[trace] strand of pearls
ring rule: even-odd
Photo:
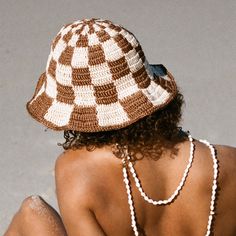
[[[209,236],[211,232],[212,222],[215,212],[215,208],[216,192],[217,188],[218,168],[218,162],[216,157],[216,153],[214,148],[208,141],[204,140],[198,140],[208,146],[211,152],[211,154],[213,161],[213,168],[214,170],[213,177],[212,192],[210,206],[210,211],[208,219],[207,230],[205,236]],[[129,182],[128,176],[125,157],[122,159],[123,167],[123,175],[128,197],[128,202],[130,210],[131,216],[131,226],[133,229],[134,235],[137,236],[139,235],[135,215],[134,203],[132,199],[130,181]],[[183,177],[179,186],[184,184],[186,178],[190,167],[192,163],[193,159],[194,148],[193,141],[191,135],[189,135],[189,139],[191,143],[191,148],[189,149],[193,151],[190,151],[190,156],[189,163],[184,173]],[[182,187],[179,190],[177,189],[173,195],[168,199],[166,200],[162,200],[162,201],[161,204],[155,204],[155,202],[160,202],[161,200],[157,201],[147,198],[150,200],[144,199],[147,201],[152,204],[156,205],[167,204],[166,201],[172,202],[172,201],[175,197],[178,194]],[[130,158],[127,154],[126,158],[127,158],[129,169],[130,167]],[[137,185],[136,180],[135,182],[137,187],[139,188]],[[183,178],[184,179],[183,184],[182,183]],[[139,183],[140,185],[140,181],[138,179]],[[143,191],[142,189],[142,192],[146,195]],[[176,195],[176,191],[178,191],[178,192]],[[146,197],[142,195],[141,193],[142,197]],[[174,196],[173,198],[171,197]],[[151,202],[149,201],[152,200]]]
[[[210,206],[210,211],[208,219],[207,229],[206,236],[209,236],[211,232],[212,222],[215,213],[214,209],[215,210],[216,193],[217,189],[217,184],[218,172],[219,174],[218,168],[219,168],[217,159],[215,149],[207,140],[198,140],[208,146],[210,150],[213,161],[213,175],[212,192]]]
[[[133,229],[134,235],[137,236],[139,235],[137,228],[137,225],[135,217],[134,203],[132,199],[130,183],[129,182],[128,175],[126,167],[126,163],[125,158],[122,159],[123,167],[123,172],[124,182],[125,184],[128,197],[128,202],[130,210],[131,216],[131,225]]]
[[[190,142],[190,152],[189,161],[187,166],[185,170],[179,185],[178,186],[174,192],[168,199],[160,200],[155,200],[150,198],[144,191],[141,185],[141,182],[137,176],[136,172],[132,163],[132,162],[129,161],[130,159],[129,155],[127,155],[128,163],[128,165],[130,169],[130,171],[135,181],[135,184],[144,200],[151,204],[156,205],[165,205],[172,202],[174,199],[179,193],[181,189],[182,189],[188,175],[190,167],[191,167],[193,160],[194,155],[194,151],[195,145],[194,147],[193,139],[189,133],[188,137]]]

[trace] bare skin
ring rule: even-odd
[[[30,235],[45,236],[55,235],[60,236],[82,236],[93,235],[132,236],[133,232],[131,227],[130,214],[125,186],[123,181],[121,160],[114,156],[109,146],[89,152],[84,149],[64,152],[57,160],[55,168],[56,178],[56,190],[61,217],[46,203],[42,200],[38,201],[48,210],[44,212],[50,220],[45,221],[46,215],[39,214],[39,210],[31,207],[33,201],[30,197],[24,201],[20,209],[13,219],[8,229],[4,236],[26,236]],[[138,224],[146,236],[159,236],[201,236],[205,236],[209,212],[213,171],[212,160],[209,149],[204,145],[195,140],[196,148],[193,164],[186,182],[179,196],[168,206],[152,206],[145,202],[141,197],[135,186],[132,178],[130,177]],[[168,198],[178,186],[189,157],[189,141],[179,144],[178,155],[171,159],[169,151],[157,161],[146,159],[136,162],[135,167],[146,193],[151,197],[155,199]],[[232,236],[236,234],[236,148],[216,145],[219,164],[219,187],[215,220],[213,230],[215,236]],[[36,220],[26,221],[32,214]],[[37,233],[31,233],[34,226],[38,229]],[[51,229],[47,231],[42,229]]]

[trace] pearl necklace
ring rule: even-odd
[[[138,178],[135,170],[132,163],[130,161],[130,156],[128,155],[128,151],[126,148],[126,155],[127,161],[125,160],[125,156],[122,160],[123,166],[123,175],[128,197],[128,202],[130,210],[131,216],[131,226],[133,230],[135,236],[138,236],[139,234],[136,221],[134,205],[132,198],[130,182],[128,178],[128,175],[126,166],[127,162],[131,172],[135,181],[135,184],[144,200],[154,205],[165,205],[172,202],[177,195],[178,195],[184,184],[186,180],[190,168],[192,164],[194,151],[194,146],[192,138],[190,134],[188,137],[190,142],[190,155],[189,162],[184,172],[183,176],[179,185],[172,195],[167,199],[165,200],[154,200],[148,197],[146,193],[143,190],[141,186],[140,180]],[[216,194],[217,185],[218,171],[218,165],[215,150],[214,148],[208,141],[204,140],[198,140],[208,146],[211,152],[211,154],[213,161],[213,167],[214,171],[213,178],[212,191],[210,207],[210,211],[208,219],[207,229],[206,236],[209,236],[210,234],[211,229],[212,221],[214,214]]]
[[[154,200],[148,197],[144,191],[141,185],[141,183],[137,176],[136,172],[133,166],[132,162],[129,161],[130,159],[129,155],[127,155],[128,165],[135,181],[136,186],[138,189],[142,197],[143,197],[145,201],[154,205],[165,205],[171,203],[176,197],[179,193],[183,186],[185,182],[191,166],[193,161],[194,153],[194,149],[195,147],[191,135],[188,136],[190,143],[190,155],[188,164],[185,170],[180,183],[179,185],[174,192],[168,199],[162,200]],[[127,153],[127,148],[126,151]]]

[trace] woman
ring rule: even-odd
[[[32,196],[25,199],[4,236],[30,235],[45,236],[56,235],[60,236],[97,235],[166,235],[209,235],[213,232],[217,235],[236,235],[236,229],[236,196],[235,181],[236,148],[217,146],[215,148],[206,141],[194,140],[189,133],[185,133],[178,127],[181,116],[183,97],[179,92],[172,76],[162,65],[149,65],[139,43],[133,34],[124,28],[107,20],[95,19],[85,19],[64,26],[53,40],[46,70],[41,76],[32,99],[26,106],[32,117],[49,128],[64,131],[65,143],[61,144],[65,150],[57,159],[55,167],[56,192],[60,211],[60,215],[39,196]]]

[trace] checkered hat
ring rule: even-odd
[[[172,100],[176,93],[176,85],[172,76],[169,72],[164,70],[158,75],[147,61],[140,45],[138,41],[133,34],[121,26],[114,24],[108,20],[96,19],[85,19],[74,22],[63,27],[52,42],[50,56],[49,54],[46,70],[40,77],[33,97],[27,104],[27,108],[32,117],[49,128],[56,130],[73,130],[85,132],[94,132],[118,129],[127,126],[159,109],[166,105]]]

